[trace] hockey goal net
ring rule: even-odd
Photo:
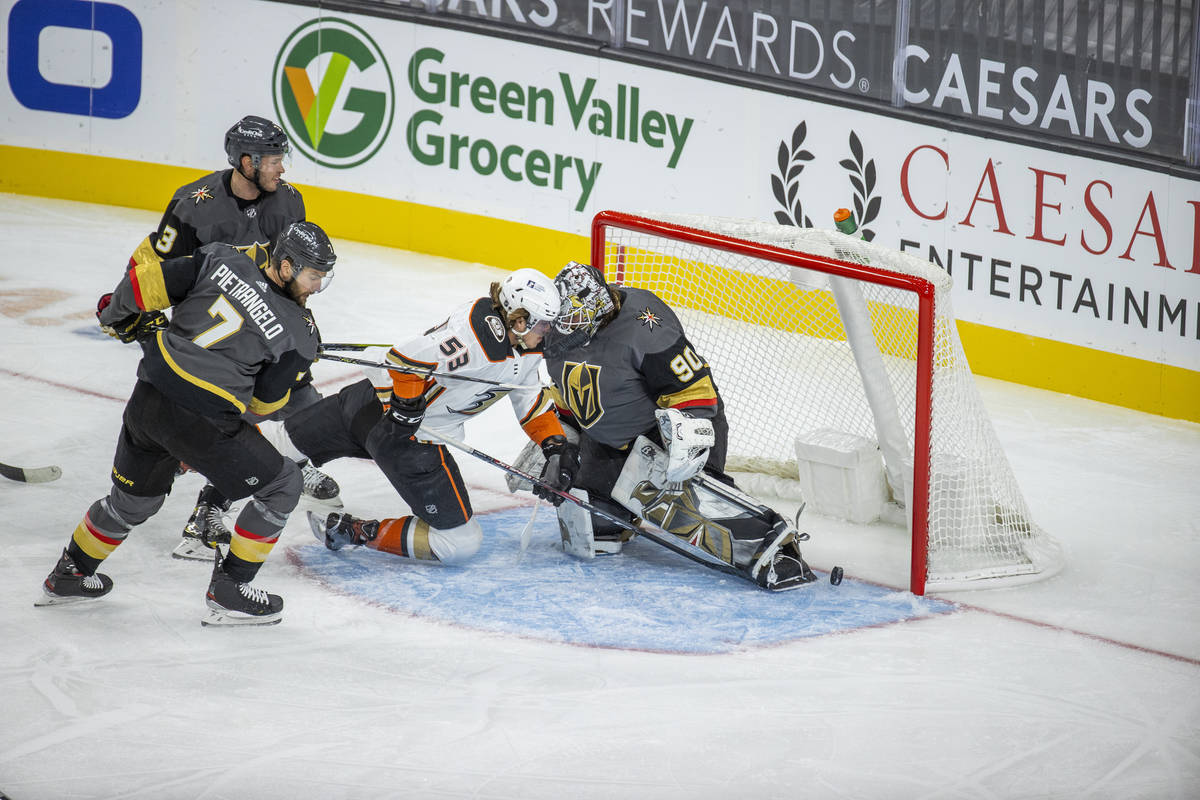
[[[797,439],[830,433],[868,440],[878,447],[892,505],[902,507],[912,538],[910,589],[915,593],[1024,583],[1053,575],[1063,564],[1058,544],[1034,523],[982,403],[959,339],[950,302],[951,277],[930,263],[839,232],[729,219],[668,214],[636,215],[605,211],[594,217],[591,258],[613,284],[649,288],[676,310],[695,349],[710,362],[730,425],[728,470],[797,478]]]

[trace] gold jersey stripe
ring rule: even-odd
[[[156,333],[156,343],[165,362],[177,375],[186,381],[225,400],[234,406],[242,414],[247,410],[245,405],[229,392],[219,386],[203,380],[187,372],[174,361],[164,343],[164,332],[160,331]]]
[[[704,377],[679,392],[660,396],[656,402],[660,408],[666,408],[690,402],[703,401],[710,401],[715,403],[717,399],[717,394],[710,377]]]
[[[156,310],[168,308],[171,304],[166,287],[160,261],[147,264],[139,264],[132,269],[132,277],[142,310]]]
[[[134,265],[148,265],[161,263],[162,259],[158,254],[150,240],[148,235],[135,250],[131,256],[130,262]]]
[[[290,389],[280,400],[273,402],[262,401],[256,398],[252,397],[249,407],[251,413],[262,416],[272,413],[284,407],[288,402],[290,398]]]

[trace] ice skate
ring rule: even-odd
[[[329,549],[335,551],[339,550],[346,545],[363,545],[375,539],[378,533],[379,521],[363,520],[348,514],[331,513],[323,515],[308,511],[307,516],[315,537]]]
[[[313,506],[335,509],[341,509],[343,504],[340,498],[340,488],[336,481],[306,461],[300,465],[303,477],[302,500]]]
[[[272,625],[280,622],[283,605],[283,600],[280,596],[269,593],[248,583],[240,582],[226,574],[222,569],[223,559],[219,548],[213,551],[214,563],[212,577],[205,600],[209,609],[208,615],[202,621],[203,626]]]
[[[182,538],[172,553],[173,557],[179,559],[208,561],[212,559],[214,549],[219,545],[229,545],[231,541],[231,532],[225,525],[224,514],[230,507],[230,501],[214,502],[217,498],[215,488],[210,484],[202,489],[195,507],[183,531]]]
[[[763,546],[754,556],[749,567],[750,574],[760,586],[771,591],[782,591],[796,588],[816,581],[816,577],[802,557],[799,547],[799,537],[795,529],[780,517],[763,541]]]
[[[74,602],[102,597],[111,591],[114,582],[106,575],[98,573],[91,575],[85,575],[80,572],[65,548],[56,566],[43,582],[43,597],[35,602],[35,606],[44,606]]]

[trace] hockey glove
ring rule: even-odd
[[[397,398],[393,392],[385,417],[393,426],[393,432],[403,437],[413,436],[423,421],[427,403],[426,399],[423,394],[412,398]]]
[[[668,483],[680,483],[691,479],[701,471],[707,460],[709,448],[715,444],[715,431],[711,420],[691,417],[672,407],[655,411],[662,440],[667,452],[668,460],[665,479]]]
[[[540,481],[559,492],[566,492],[571,489],[580,466],[579,448],[560,435],[552,435],[543,440],[541,447],[546,460],[540,475]],[[532,493],[557,507],[563,503],[564,498],[539,484],[534,484]]]
[[[101,330],[105,333],[118,339],[124,343],[130,343],[148,338],[154,335],[157,331],[166,329],[169,323],[165,315],[160,311],[146,311],[131,315],[108,326],[101,321]],[[112,294],[108,293],[102,296],[97,303],[97,319],[101,320],[101,313],[111,304]]]

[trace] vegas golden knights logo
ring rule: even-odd
[[[584,363],[567,361],[563,363],[562,374],[563,399],[582,427],[590,428],[603,416],[604,410],[601,404],[599,384],[601,367]]]

